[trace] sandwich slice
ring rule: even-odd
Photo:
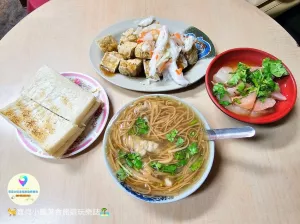
[[[14,102],[2,109],[0,109],[0,113],[3,117],[17,128],[28,135],[32,139],[43,149],[49,154],[56,157],[61,157],[67,150],[80,134],[83,132],[84,128],[81,128],[69,121],[61,117],[42,106],[25,96],[22,96]]]
[[[96,111],[100,104],[92,93],[86,91],[68,79],[64,77],[57,72],[47,66],[43,66],[37,71],[36,75],[31,82],[28,87],[24,88],[22,92],[22,95],[31,99],[42,106],[56,114],[73,123],[79,126],[85,126],[87,120],[89,120],[90,116]],[[91,115],[91,110],[93,112]]]

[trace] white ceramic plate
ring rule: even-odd
[[[193,193],[203,184],[207,177],[212,167],[214,158],[215,150],[215,146],[214,141],[209,141],[209,155],[205,169],[200,179],[199,179],[184,191],[175,196],[150,196],[135,192],[131,187],[124,183],[120,183],[117,179],[115,172],[111,167],[108,161],[107,156],[107,147],[109,134],[112,127],[122,112],[136,101],[143,98],[152,97],[167,97],[180,102],[192,109],[195,113],[202,121],[206,130],[210,129],[209,125],[203,115],[194,107],[190,104],[184,101],[177,97],[169,95],[161,94],[153,94],[151,95],[145,95],[134,100],[128,103],[121,108],[113,117],[110,121],[105,131],[103,145],[103,155],[107,168],[115,183],[125,192],[134,197],[140,200],[152,203],[168,203],[177,201],[183,199],[187,197]]]
[[[84,131],[77,139],[69,149],[63,156],[62,158],[69,157],[79,153],[85,149],[93,143],[99,136],[103,130],[107,121],[109,113],[109,101],[106,93],[104,89],[99,82],[87,75],[81,73],[69,72],[65,72],[60,74],[69,79],[82,88],[88,91],[93,93],[96,98],[101,100],[104,104],[94,115],[88,124]],[[43,149],[42,149],[26,135],[21,132],[22,131],[17,130],[17,136],[19,140],[26,150],[31,153],[37,156],[44,158],[56,158],[46,153]]]
[[[104,54],[100,50],[96,43],[96,40],[107,35],[112,35],[119,41],[122,33],[128,29],[137,27],[138,22],[142,19],[133,19],[117,23],[109,27],[102,31],[96,36],[91,45],[90,50],[90,59],[93,66],[97,73],[101,75],[105,79],[110,82],[120,87],[132,90],[144,92],[161,92],[179,89],[184,87],[177,84],[171,80],[154,82],[148,85],[146,78],[140,77],[135,78],[127,77],[118,73],[113,76],[107,76],[99,69],[99,65]],[[201,79],[205,74],[207,68],[209,64],[215,56],[215,50],[213,45],[209,38],[202,32],[198,29],[194,27],[189,26],[182,22],[168,20],[166,19],[156,18],[160,23],[165,25],[169,28],[170,32],[183,32],[189,35],[193,35],[196,37],[199,44],[197,44],[199,59],[196,65],[184,73],[185,77],[189,80],[190,84],[192,84]]]

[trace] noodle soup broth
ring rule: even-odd
[[[211,143],[205,140],[206,128],[203,122],[193,109],[176,98],[162,95],[148,96],[142,97],[130,104],[114,118],[107,130],[106,144],[106,156],[110,168],[119,182],[128,186],[135,192],[145,195],[154,196],[167,196],[171,197],[176,196],[185,191],[202,177],[205,171],[210,172],[206,168],[210,157],[209,170],[212,164],[213,153]]]

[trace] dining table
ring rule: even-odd
[[[251,125],[256,131],[256,137],[247,139],[221,140],[215,142],[215,154],[212,169],[204,184],[194,193],[188,197],[172,203],[156,204],[141,201],[125,193],[113,180],[105,165],[103,150],[104,130],[96,141],[87,149],[77,155],[64,159],[47,159],[38,157],[26,151],[17,139],[16,129],[1,117],[0,122],[0,223],[61,224],[113,223],[168,224],[178,223],[203,224],[221,223],[226,224],[298,224],[300,220],[300,105],[297,101],[292,111],[285,117],[274,123],[263,125]],[[143,18],[151,15],[192,25],[200,29],[208,35],[214,44],[217,54],[232,48],[249,47],[265,51],[281,59],[289,68],[293,74],[297,83],[300,83],[300,49],[294,39],[273,19],[245,0],[191,0],[187,1],[159,0],[51,0],[28,15],[0,40],[0,108],[15,100],[20,94],[23,86],[27,84],[41,66],[47,65],[61,72],[72,71],[87,74],[100,82],[108,94],[110,111],[109,120],[125,104],[134,99],[147,93],[128,90],[116,86],[102,78],[94,71],[89,58],[89,48],[95,36],[105,28],[117,22],[135,18]],[[211,128],[225,128],[249,125],[234,119],[221,112],[209,98],[203,79],[186,88],[165,93],[176,96],[191,104],[203,114]],[[40,186],[40,196],[33,205],[23,206],[14,204],[8,196],[7,189],[10,179],[20,173],[28,173],[36,178]],[[110,216],[99,215],[104,207]],[[18,210],[17,214],[8,213],[12,209]]]

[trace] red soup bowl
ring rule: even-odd
[[[226,51],[216,56],[207,69],[205,79],[206,88],[209,95],[211,99],[218,108],[223,112],[229,116],[233,118],[244,122],[256,124],[264,124],[274,122],[279,120],[288,114],[292,109],[295,104],[297,95],[297,88],[295,80],[292,73],[284,63],[283,64],[288,72],[288,75],[281,78],[276,78],[276,82],[279,84],[281,92],[287,99],[286,101],[277,101],[274,107],[274,112],[269,114],[264,115],[257,117],[253,117],[241,115],[231,112],[221,105],[219,103],[217,99],[213,94],[212,87],[213,89],[212,79],[213,81],[213,76],[217,73],[219,69],[225,66],[233,67],[237,66],[237,62],[242,62],[250,66],[261,66],[263,59],[268,57],[272,59],[277,59],[276,57],[266,52],[257,49],[249,48],[234,48]]]

